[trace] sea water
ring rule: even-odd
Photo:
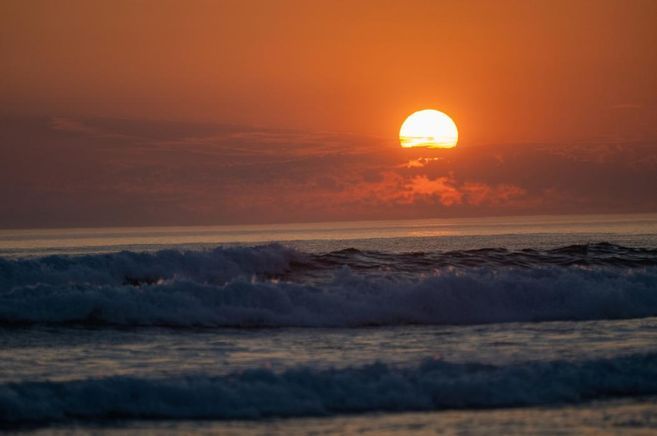
[[[430,433],[623,432],[657,430],[657,215],[610,215],[402,221],[262,226],[38,230],[0,231],[0,421],[4,430],[56,433],[122,433],[126,431],[187,434],[191,432],[314,434],[349,433],[382,434]]]

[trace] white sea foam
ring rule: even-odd
[[[231,275],[224,268],[218,284],[209,272],[194,271],[195,277],[210,276],[214,280],[205,282],[177,277],[140,285],[95,283],[88,281],[51,280],[47,283],[23,284],[4,289],[0,294],[0,323],[89,323],[103,325],[220,326],[243,327],[296,326],[347,326],[421,324],[471,324],[501,322],[527,322],[557,320],[589,320],[657,316],[657,267],[626,269],[604,267],[586,268],[548,267],[529,268],[505,267],[449,268],[411,277],[394,274],[358,274],[345,267],[334,272],[331,279],[319,283],[257,280],[240,275],[226,282],[221,281]],[[250,270],[269,270],[286,267],[289,258],[270,258],[266,252]],[[249,270],[241,265],[240,271]]]
[[[318,369],[311,367],[301,367],[280,373],[265,369],[251,370],[219,377],[195,376],[161,379],[118,377],[61,382],[25,382],[0,385],[0,420],[7,425],[71,420],[136,419],[254,419],[272,417],[314,416],[385,411],[433,410],[463,408],[493,408],[579,402],[594,399],[651,395],[657,394],[657,354],[642,354],[605,359],[581,361],[526,362],[502,366],[443,362],[429,359],[418,366],[402,367],[378,364],[340,369]]]
[[[124,251],[119,253],[73,256],[57,255],[31,259],[0,259],[0,292],[5,292],[17,286],[39,284],[62,285],[70,284],[87,285],[119,285],[130,283],[154,282],[174,278],[204,283],[222,283],[237,277],[258,274],[280,274],[289,269],[292,262],[304,260],[304,254],[281,245],[273,244],[256,247],[221,247],[207,251],[194,251],[164,250],[151,253]]]

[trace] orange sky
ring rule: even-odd
[[[657,135],[657,2],[651,0],[441,1],[323,1],[240,1],[72,1],[4,0],[0,6],[0,46],[3,73],[0,89],[4,110],[14,113],[153,118],[199,120],[262,126],[348,132],[386,137],[394,136],[405,115],[419,108],[436,107],[450,114],[460,127],[462,143],[519,142],[609,138],[654,139]]]
[[[5,0],[0,3],[0,181],[0,227],[119,225],[206,224],[564,213],[657,211],[657,0],[436,1],[324,1],[41,0]],[[447,151],[400,150],[396,137],[404,116],[425,107],[446,111],[459,126],[459,146]]]

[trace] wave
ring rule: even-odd
[[[29,259],[4,259],[0,257],[0,292],[19,286],[37,284],[63,285],[72,283],[91,285],[141,285],[175,278],[205,283],[223,283],[237,277],[255,275],[277,275],[289,270],[293,262],[302,262],[307,255],[278,244],[257,247],[220,247],[213,250],[197,251],[183,251],[171,249],[151,253],[125,251],[116,253],[74,256],[55,255]]]
[[[347,249],[316,256],[312,260],[319,267],[329,267],[339,265],[347,265],[354,269],[366,270],[384,267],[389,270],[418,272],[433,268],[454,267],[458,268],[483,266],[494,267],[507,267],[511,266],[527,268],[546,266],[603,266],[629,268],[657,266],[657,249],[624,247],[619,245],[602,242],[589,244],[575,245],[546,250],[538,250],[529,248],[520,250],[510,250],[503,248],[486,248],[469,250],[399,253],[391,253],[372,251],[362,251],[355,249]]]
[[[304,253],[279,244],[250,247],[221,247],[211,250],[183,251],[172,249],[153,252],[138,252],[124,251],[116,253],[71,256],[55,255],[34,258],[12,259],[0,258],[0,292],[17,286],[39,284],[142,285],[173,279],[180,279],[203,283],[220,284],[239,277],[277,278],[305,280],[320,273],[346,267],[359,272],[394,272],[402,274],[415,274],[431,272],[440,268],[505,267],[531,268],[550,266],[568,267],[575,266],[596,266],[630,268],[657,266],[657,249],[631,248],[605,243],[570,246],[549,250],[489,248],[473,250],[397,253],[349,249],[321,254]]]
[[[468,408],[496,408],[571,403],[608,398],[657,395],[657,354],[652,353],[583,361],[527,362],[501,366],[472,363],[450,363],[430,359],[416,366],[400,367],[378,363],[365,366],[340,369],[321,369],[302,367],[279,373],[266,369],[254,369],[218,377],[196,375],[165,379],[118,377],[59,382],[23,382],[0,385],[0,420],[9,425],[74,420],[135,419],[256,419],[260,418],[318,416],[385,411],[419,411]]]
[[[89,283],[39,284],[14,287],[0,293],[0,323],[69,323],[128,326],[213,327],[347,327],[414,324],[455,325],[508,322],[536,322],[541,321],[615,319],[657,316],[657,267],[621,269],[607,267],[567,268],[549,266],[540,268],[490,267],[440,269],[428,274],[407,277],[396,274],[361,275],[348,268],[335,270],[330,280],[315,283],[237,278],[221,284],[204,283],[178,278],[138,285],[94,285]]]
[[[125,326],[218,327],[350,327],[372,325],[429,324],[464,324],[629,318],[657,316],[657,250],[630,248],[603,243],[568,247],[548,251],[491,249],[452,252],[400,253],[365,252],[352,249],[323,254],[304,253],[277,244],[255,247],[222,247],[207,251],[187,251],[167,250],[151,253],[126,252],[78,256],[52,256],[30,259],[0,259],[0,324],[29,323],[115,325]]]

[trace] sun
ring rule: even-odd
[[[426,109],[414,113],[407,117],[400,129],[400,145],[405,148],[417,147],[440,148],[451,148],[457,145],[458,139],[458,131],[455,123],[449,116],[442,112],[431,109]]]

